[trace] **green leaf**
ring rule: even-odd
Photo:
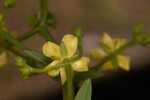
[[[116,70],[118,69],[118,61],[116,56],[115,55],[112,59],[112,63],[115,71]]]
[[[47,65],[51,62],[51,59],[46,57],[43,55],[35,51],[28,50],[24,50],[25,53],[30,57],[37,61],[43,66],[45,67]]]
[[[79,90],[75,98],[75,100],[91,100],[92,92],[92,83],[90,79],[89,79],[85,81]]]

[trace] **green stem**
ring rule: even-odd
[[[63,94],[63,100],[68,100],[67,97],[67,89],[65,84],[62,88]]]
[[[49,62],[48,58],[37,52],[33,51],[32,51],[26,47],[17,40],[10,35],[9,33],[2,30],[0,30],[0,36],[6,40],[8,40],[8,42],[9,42],[17,47],[22,49],[26,55],[27,55],[34,60],[38,62],[41,62],[39,63],[43,66],[47,65],[50,61]]]
[[[15,39],[7,32],[2,30],[0,30],[0,36],[5,39],[9,41],[11,43],[19,48],[24,49],[22,50],[27,50],[27,48],[21,44]]]
[[[68,100],[73,100],[73,73],[72,69],[70,65],[67,66],[65,66],[66,74],[67,78],[67,82],[64,86],[64,89],[66,89],[66,91],[63,91],[67,93],[63,96],[66,97],[63,99]],[[65,85],[66,85],[66,86],[65,87]]]
[[[33,29],[30,31],[26,33],[25,33],[21,36],[17,38],[18,41],[22,41],[27,39],[31,37],[36,34],[39,30],[39,28],[34,28],[36,29]]]
[[[81,56],[83,55],[83,50],[82,41],[82,37],[79,37],[79,41],[78,45],[80,57]]]
[[[52,66],[49,68],[42,69],[38,68],[34,69],[34,67],[32,72],[34,73],[43,72],[48,72],[59,69],[60,68],[64,66],[66,66],[71,65],[69,64],[79,59],[79,57],[80,56],[76,55],[70,58],[68,58],[68,60],[66,60],[60,64],[55,64],[57,65]],[[65,62],[67,61],[67,63]]]
[[[20,42],[25,40],[31,37],[37,33],[38,32],[38,28],[34,29],[26,33],[25,33],[21,36],[17,38],[18,42],[19,40]],[[12,47],[10,44],[10,43],[4,43],[6,44],[1,44],[2,47],[10,47],[8,48]]]
[[[41,21],[40,26],[39,26],[43,37],[47,40],[45,41],[49,41],[56,42],[53,37],[50,33],[48,29],[45,24],[46,24],[48,13],[48,0],[40,0],[40,13]]]
[[[45,24],[46,20],[47,20],[48,8],[48,0],[40,0],[40,14],[41,20],[41,24]]]
[[[133,40],[129,42],[115,51],[112,53],[107,57],[97,64],[92,67],[91,68],[91,69],[95,69],[98,70],[99,68],[100,67],[109,60],[111,60],[114,56],[119,54],[123,52],[124,50],[137,44],[138,43],[134,40]]]
[[[44,37],[46,41],[48,41],[57,42],[55,40],[46,26],[47,25],[41,25],[40,28],[42,36]]]
[[[25,57],[25,56],[21,54],[21,53],[16,50],[15,49],[6,47],[7,51],[8,50],[17,56]]]

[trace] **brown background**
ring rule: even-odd
[[[89,50],[96,47],[99,39],[102,32],[109,32],[112,36],[119,37],[127,37],[130,41],[132,34],[132,29],[133,25],[142,22],[146,25],[144,31],[148,33],[150,32],[150,15],[149,11],[150,7],[150,0],[49,0],[49,8],[55,16],[57,20],[57,30],[51,30],[53,35],[59,42],[64,34],[68,33],[72,33],[75,29],[75,28],[79,26],[83,27],[85,34],[84,43],[85,53],[86,56]],[[48,94],[53,95],[59,92],[60,86],[56,82],[51,80],[47,75],[36,76],[29,79],[29,80],[25,81],[21,79],[20,74],[16,69],[15,65],[13,63],[13,58],[10,58],[9,64],[4,68],[0,70],[0,100],[19,100],[25,97],[27,98],[34,97],[40,97]],[[19,1],[15,8],[9,9],[9,14],[7,18],[7,25],[10,30],[15,30],[21,34],[32,28],[24,21],[24,16],[33,14],[38,11],[38,0],[19,0]],[[127,54],[132,57],[132,70],[139,70],[141,65],[149,63],[150,54],[149,47],[144,48],[140,46],[136,46],[138,47],[132,48],[127,50]],[[44,42],[42,38],[38,36],[35,36],[30,39],[23,42],[25,45],[36,50],[40,50]],[[113,75],[119,75],[119,73],[123,71],[119,71],[117,72],[112,72]],[[0,0],[0,13],[2,10],[2,0]],[[106,77],[111,75],[110,74],[106,74]]]

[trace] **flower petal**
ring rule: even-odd
[[[72,62],[72,66],[73,70],[80,72],[88,71],[88,65],[90,60],[88,59],[90,58],[84,57],[81,58],[73,63]]]
[[[103,69],[104,71],[113,70],[114,68],[112,62],[113,61],[109,61],[107,62],[103,65]]]
[[[107,55],[106,51],[105,53],[101,48],[97,48],[90,51],[90,57],[92,60],[99,61],[106,57]]]
[[[125,70],[128,71],[130,70],[130,58],[127,56],[119,55],[117,56],[118,62],[119,67],[120,67]]]
[[[102,43],[109,47],[109,48],[113,49],[114,47],[113,41],[111,37],[106,33],[104,33],[104,36],[103,34],[101,41],[100,39],[100,43]]]
[[[78,45],[78,38],[70,34],[66,34],[68,35],[65,35],[62,41],[63,41],[66,47],[67,51],[68,58],[69,57],[70,57],[74,55],[77,49]]]
[[[115,46],[115,49],[117,49],[126,44],[127,40],[124,38],[115,38],[117,39],[113,39],[113,42]]]
[[[6,52],[2,52],[0,55],[0,67],[2,67],[7,64],[8,60]]]
[[[50,57],[56,59],[60,59],[61,58],[60,47],[56,44],[52,42],[49,41],[45,43],[43,47],[43,54],[48,57]]]
[[[53,70],[49,72],[48,73],[49,76],[54,77],[58,76],[60,71],[59,70],[58,68],[57,70]],[[61,62],[57,60],[56,60],[54,61],[47,66],[46,65],[46,69],[50,68],[55,65]]]
[[[60,68],[60,72],[61,80],[62,85],[64,85],[67,79],[66,74],[66,72],[64,68],[62,68],[64,67]]]

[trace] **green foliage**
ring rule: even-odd
[[[5,8],[9,8],[14,7],[18,0],[4,0],[4,6]]]
[[[143,31],[144,25],[144,24],[136,24],[133,30],[133,39],[126,44],[122,46],[116,50],[112,50],[107,46],[103,44],[100,44],[101,48],[109,55],[104,59],[103,59],[92,67],[89,67],[89,70],[86,72],[73,72],[72,68],[70,64],[80,59],[83,54],[83,43],[82,45],[84,35],[82,30],[81,28],[77,28],[74,33],[75,35],[78,39],[78,54],[75,55],[69,58],[65,57],[67,56],[67,50],[63,42],[60,47],[61,54],[64,59],[63,60],[60,64],[57,64],[48,69],[47,70],[45,66],[46,66],[52,62],[52,59],[48,58],[39,52],[35,51],[32,50],[22,44],[21,42],[31,37],[35,34],[39,34],[44,37],[45,41],[47,41],[56,42],[51,33],[48,27],[49,26],[55,29],[56,27],[56,20],[54,16],[48,9],[48,0],[40,0],[40,18],[39,20],[37,16],[26,16],[25,18],[30,25],[31,25],[33,29],[26,34],[18,38],[14,38],[9,32],[4,29],[5,24],[4,23],[8,10],[8,8],[14,7],[18,0],[4,0],[4,11],[2,15],[4,15],[0,22],[0,43],[2,39],[3,40],[8,42],[7,43],[2,41],[2,43],[0,49],[0,53],[4,51],[5,50],[10,51],[20,57],[16,57],[16,65],[19,66],[18,68],[22,75],[23,79],[28,79],[31,75],[44,73],[47,72],[59,69],[62,67],[65,68],[66,73],[67,81],[63,87],[65,88],[64,94],[66,95],[66,100],[91,100],[92,92],[92,84],[91,79],[94,79],[99,78],[103,76],[103,73],[98,71],[106,62],[111,60],[113,65],[115,68],[113,69],[117,69],[118,67],[117,55],[122,53],[127,49],[135,45],[139,44],[143,46],[150,44],[150,35],[146,34],[143,34],[142,29]],[[83,82],[83,83],[76,96],[73,98],[74,96],[73,85],[77,85],[81,82]],[[60,81],[60,77],[55,77],[54,80]],[[42,68],[35,67],[39,65],[38,64],[45,67],[41,69]],[[16,50],[12,48],[16,46],[19,50]],[[20,53],[20,49],[24,54]]]
[[[89,79],[85,81],[82,85],[77,94],[75,98],[75,100],[91,100],[92,92],[92,84],[91,79]]]
[[[43,55],[35,51],[28,50],[24,50],[24,51],[27,55],[33,59],[34,59],[39,62],[42,66],[44,66],[48,65],[51,61],[51,59],[46,57]]]

